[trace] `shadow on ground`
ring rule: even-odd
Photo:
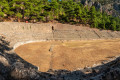
[[[39,72],[37,69],[37,67],[27,62],[18,56],[17,54],[10,52],[12,49],[13,48],[9,47],[9,42],[5,41],[5,39],[1,38],[0,41],[1,41],[0,44],[0,80],[120,80],[120,57],[119,57],[112,61],[102,65],[91,68],[87,68],[87,67],[83,69],[74,71],[62,70],[49,70],[46,72]]]

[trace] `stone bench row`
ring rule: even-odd
[[[98,31],[92,30],[54,30],[54,31],[49,33],[48,31],[48,33],[40,32],[29,32],[23,33],[25,32],[21,33],[23,32],[13,33],[6,34],[2,33],[7,37],[10,37],[14,39],[26,39],[28,38],[29,40],[34,39],[40,40],[44,39],[53,40],[85,40],[100,39],[107,39],[116,38],[120,38],[120,32],[105,31],[96,30]]]
[[[75,31],[70,30],[72,31],[66,31],[68,30],[64,31],[60,30],[62,31],[57,30],[53,32],[53,36],[56,40],[57,38],[60,39],[105,39],[116,38],[120,38],[120,33],[118,32],[112,32],[108,31],[110,32],[106,31],[101,31],[87,30],[81,30],[77,31],[73,30]]]

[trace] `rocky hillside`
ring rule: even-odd
[[[116,17],[119,16],[120,18],[120,0],[78,0],[76,1],[81,1],[81,3],[85,5],[86,7],[86,5],[91,6],[93,5],[97,8],[95,9],[100,9],[102,11],[108,12],[107,13],[112,15]]]

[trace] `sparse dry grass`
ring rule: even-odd
[[[86,66],[93,66],[93,64],[98,64],[102,62],[102,61],[109,60],[109,59],[114,57],[115,56],[119,56],[120,54],[120,39],[115,39],[111,40],[100,40],[82,41],[67,41],[61,42],[63,41],[57,41],[41,42],[31,43],[23,45],[18,47],[15,51],[18,55],[27,61],[33,64],[34,65],[38,66],[40,71],[47,71],[52,65],[52,69],[60,69],[75,70],[79,68],[84,68]],[[52,52],[49,51],[49,50],[52,44],[53,45]],[[53,56],[51,58],[51,56],[53,52]]]

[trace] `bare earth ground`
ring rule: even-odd
[[[39,71],[43,71],[44,72],[50,70],[48,69],[52,69],[56,70],[59,69],[76,70],[80,68],[83,68],[87,66],[87,67],[91,67],[95,64],[99,64],[104,61],[109,60],[112,58],[113,58],[120,55],[120,39],[111,39],[107,40],[97,40],[79,41],[54,41],[40,42],[30,43],[22,45],[15,49],[15,52],[21,57],[25,60],[39,67]]]

